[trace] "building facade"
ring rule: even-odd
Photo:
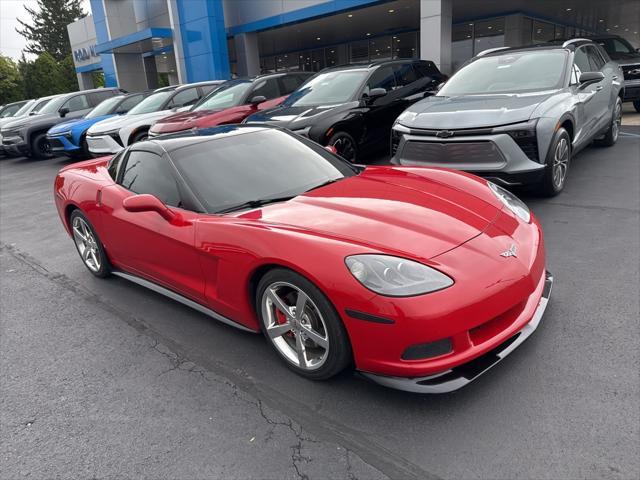
[[[638,46],[639,1],[602,2],[598,0],[527,2],[523,0],[499,0],[488,2],[473,0],[91,0],[92,14],[68,26],[80,89],[93,88],[96,75],[103,75],[105,86],[118,86],[130,91],[147,89],[172,84],[245,76],[284,70],[316,71],[333,65],[396,58],[422,58],[434,61],[444,73],[451,73],[478,52],[488,48],[529,44],[602,32],[620,34]]]

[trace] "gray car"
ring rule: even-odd
[[[54,125],[67,120],[81,118],[105,99],[122,93],[118,88],[101,88],[99,89],[87,90],[59,95],[52,99],[35,115],[20,118],[6,124],[0,129],[0,133],[2,140],[2,146],[5,152],[15,156],[24,155],[39,159],[48,158],[53,156],[45,133]]]
[[[534,185],[541,195],[554,196],[563,189],[572,156],[597,138],[603,145],[612,145],[617,141],[622,110],[623,76],[620,67],[610,59],[602,47],[589,40],[575,39],[559,45],[495,49],[481,53],[462,67],[436,94],[413,105],[401,114],[394,125],[391,138],[392,162],[399,165],[440,166],[472,172],[507,186]]]

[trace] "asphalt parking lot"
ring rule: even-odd
[[[556,279],[550,303],[540,329],[504,362],[463,390],[442,396],[421,396],[385,389],[349,373],[325,383],[312,383],[289,372],[260,336],[244,333],[218,323],[190,309],[119,278],[97,280],[86,271],[57,217],[52,196],[53,175],[70,160],[0,159],[0,475],[4,478],[94,478],[143,476],[153,478],[398,478],[421,479],[452,478],[572,478],[623,479],[640,477],[640,277],[640,127],[627,126],[614,148],[589,147],[573,160],[565,192],[553,199],[525,198],[545,228],[549,267]]]

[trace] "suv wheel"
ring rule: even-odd
[[[31,141],[30,148],[30,156],[37,159],[46,159],[51,158],[54,156],[52,152],[51,147],[46,137],[46,132],[44,132],[39,134],[35,135]]]
[[[571,160],[571,140],[567,131],[563,128],[558,128],[551,144],[546,158],[544,175],[537,187],[537,191],[541,196],[551,197],[557,195],[563,190],[565,183],[567,174]]]
[[[596,144],[604,146],[613,146],[616,142],[618,138],[621,124],[622,114],[622,103],[620,98],[618,97],[614,106],[611,123],[603,138],[598,140],[597,140]]]
[[[336,132],[331,137],[327,143],[327,145],[332,146],[336,149],[338,155],[352,163],[356,163],[357,159],[357,144],[352,136],[345,132]]]

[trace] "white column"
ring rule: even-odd
[[[237,70],[238,76],[254,76],[260,74],[259,48],[258,41],[258,34],[255,32],[237,34],[234,38],[236,48]]]
[[[177,81],[174,83],[187,83],[187,75],[183,47],[182,43],[181,28],[179,21],[178,9],[176,0],[167,0],[170,25],[173,31],[173,45],[176,64],[176,70]]]
[[[444,74],[450,74],[452,70],[451,53],[452,17],[452,6],[453,0],[420,0],[420,44],[421,58],[425,60],[432,60]]]

